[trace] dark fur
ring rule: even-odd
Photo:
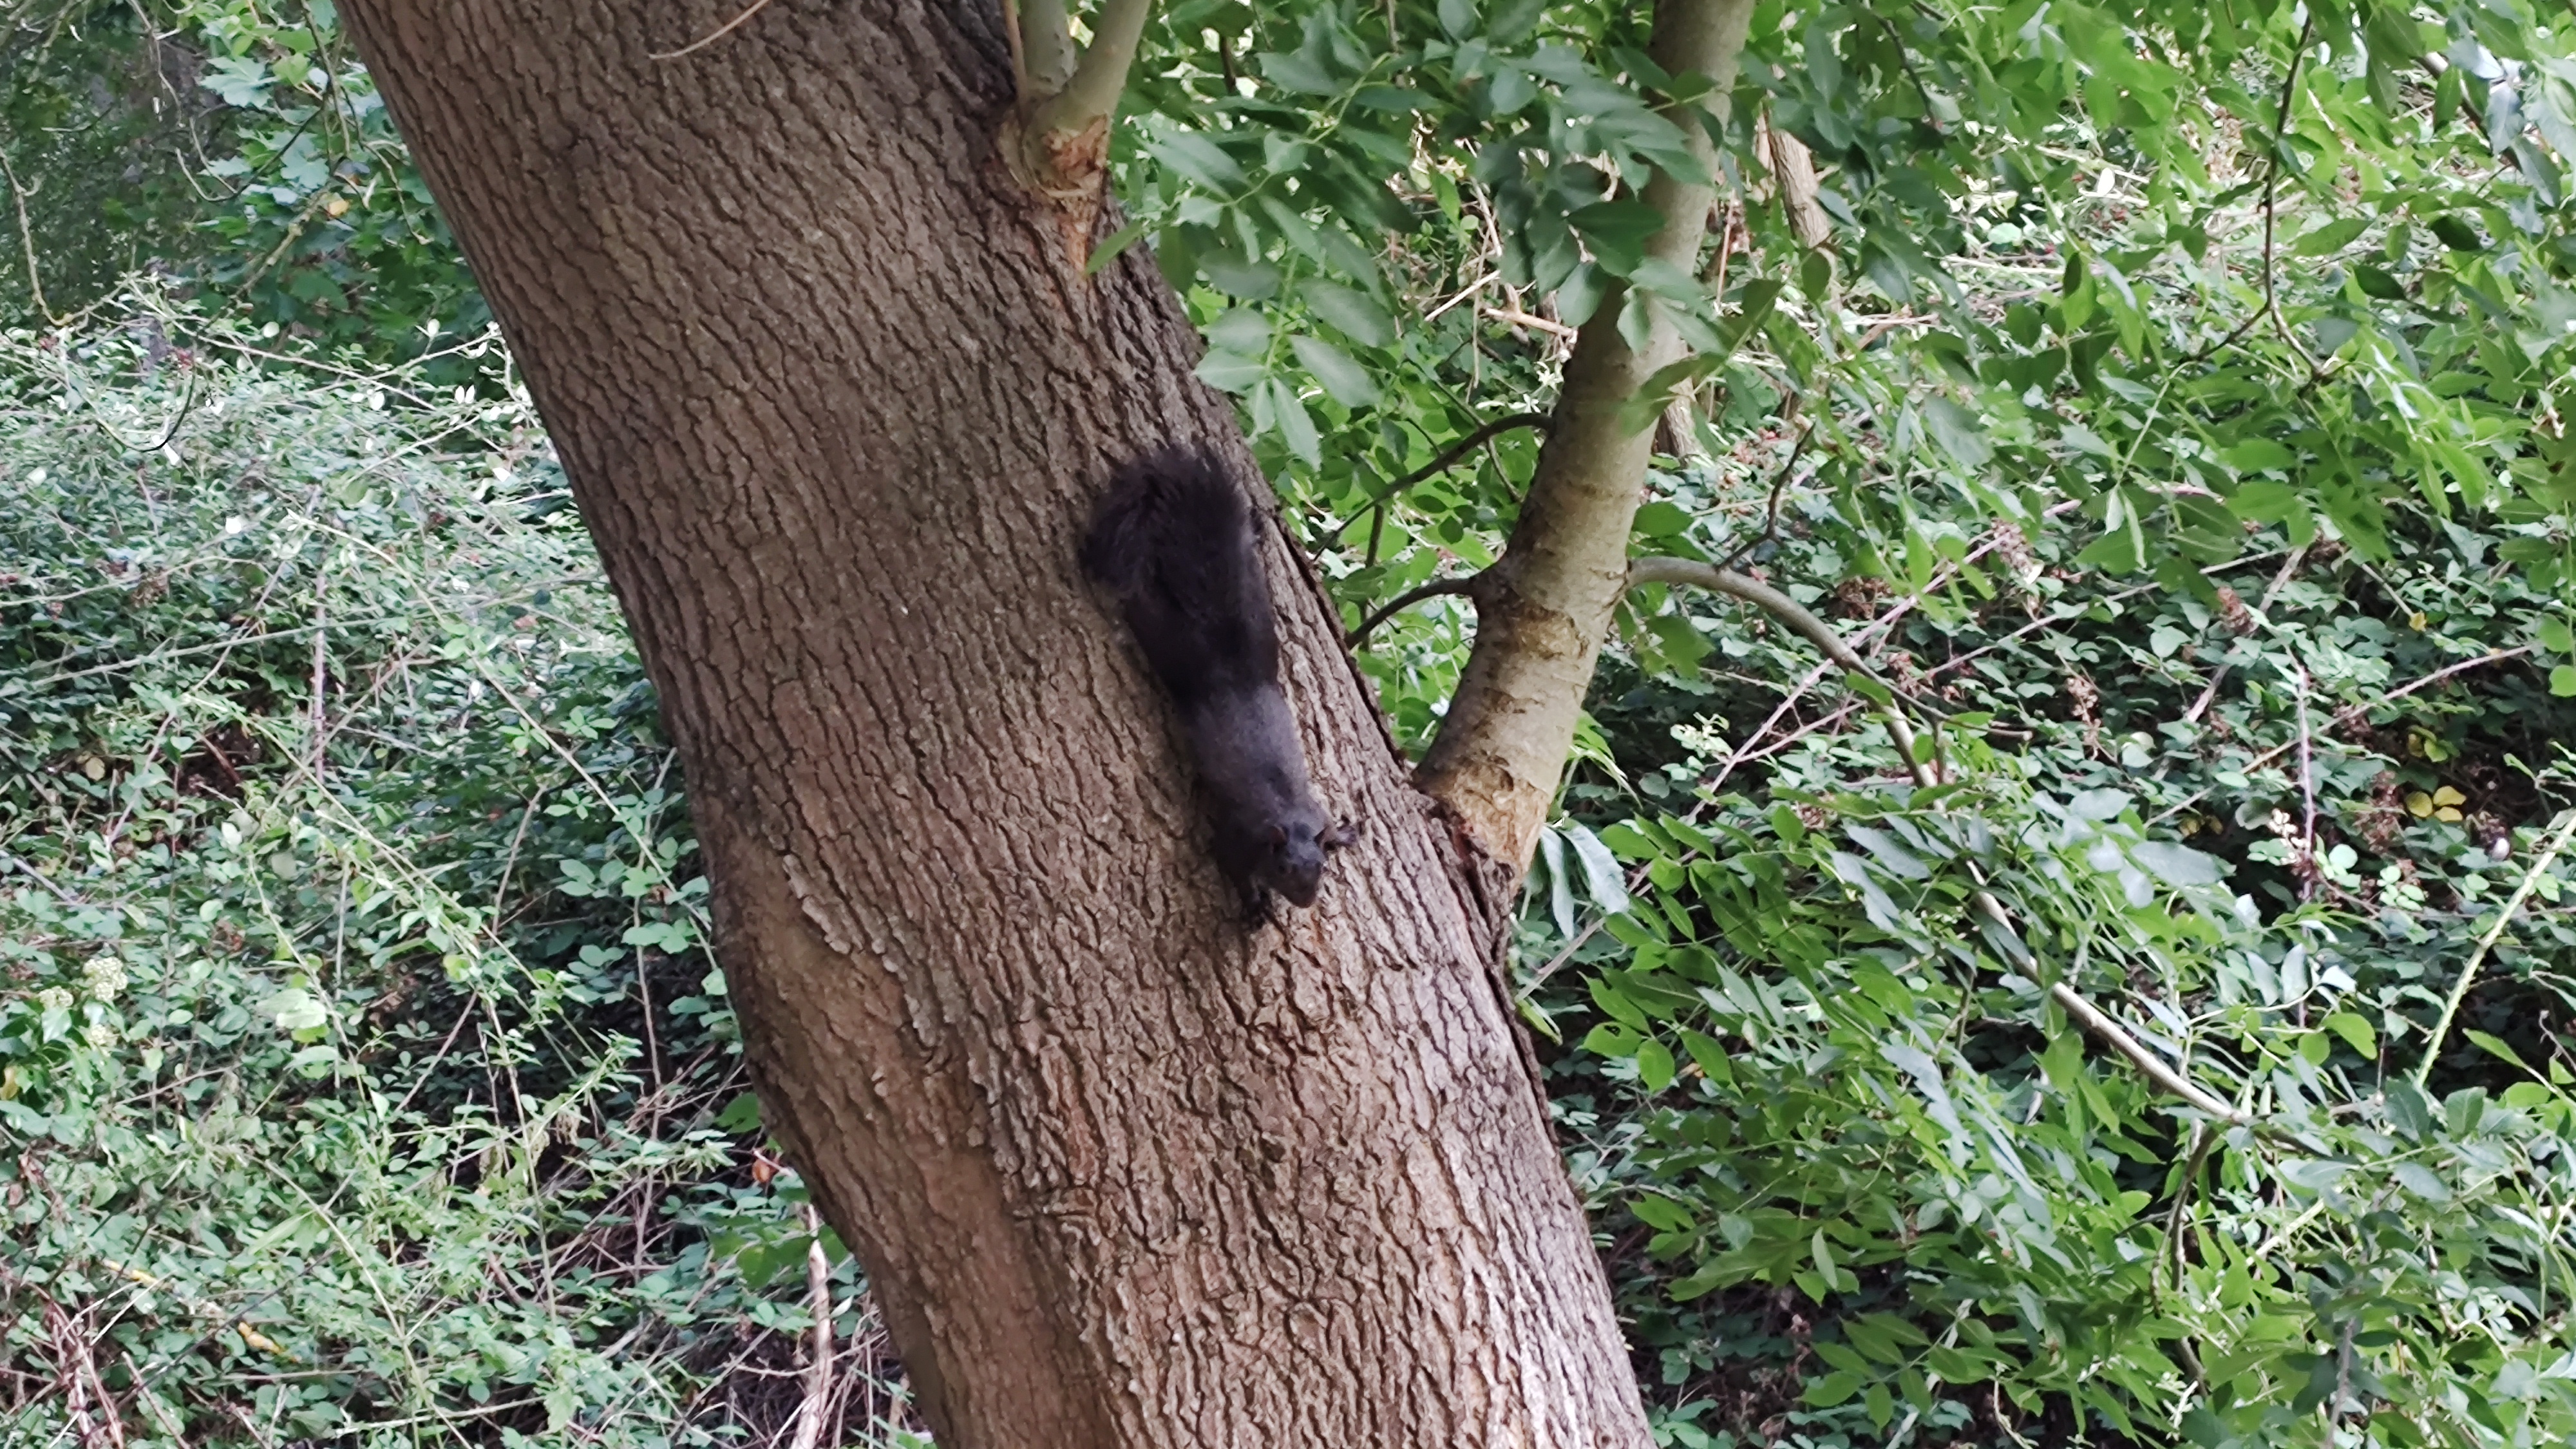
[[[1250,918],[1267,919],[1272,892],[1301,907],[1315,902],[1327,854],[1349,842],[1351,831],[1331,824],[1313,797],[1295,721],[1278,678],[1278,642],[1271,599],[1255,548],[1254,522],[1240,490],[1213,455],[1172,450],[1141,458],[1115,473],[1080,551],[1082,569],[1112,595],[1154,674],[1174,703],[1211,811],[1215,861],[1241,894]]]

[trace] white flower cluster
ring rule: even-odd
[[[68,989],[56,985],[37,989],[33,996],[40,1008],[47,1011],[68,1010],[74,1002],[74,994]]]
[[[102,955],[87,962],[82,970],[85,990],[94,999],[102,1003],[114,1001],[126,986],[128,979],[126,970],[120,960],[110,955]]]

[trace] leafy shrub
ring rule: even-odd
[[[4,1437],[36,1445],[75,1432],[114,1402],[129,1443],[415,1442],[424,1429],[473,1442],[711,1443],[786,1421],[804,1392],[791,1366],[810,1323],[809,1249],[824,1251],[841,1365],[833,1408],[856,1436],[905,1420],[883,1339],[836,1238],[815,1235],[796,1180],[763,1155],[721,979],[702,943],[704,883],[653,703],[524,396],[424,395],[416,372],[260,360],[276,343],[145,302],[121,326],[0,343],[0,1013],[0,1194],[11,1225],[0,1321],[16,1383]]]

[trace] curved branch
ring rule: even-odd
[[[1829,624],[1782,591],[1746,575],[1700,561],[1669,557],[1651,557],[1632,560],[1628,575],[1629,588],[1648,583],[1685,584],[1731,595],[1758,606],[1814,645],[1837,665],[1894,691]]]
[[[1613,283],[1578,334],[1563,369],[1549,442],[1527,487],[1504,554],[1480,603],[1476,642],[1416,776],[1417,787],[1454,811],[1463,833],[1516,875],[1525,870],[1555,798],[1581,716],[1583,697],[1619,604],[1629,543],[1652,453],[1650,418],[1631,418],[1628,405],[1690,351],[1670,317],[1656,317],[1633,345],[1621,329],[1627,284]],[[1635,194],[1657,221],[1642,243],[1643,258],[1684,275],[1697,274],[1721,170],[1708,123],[1728,115],[1754,0],[1656,0],[1647,56],[1666,75],[1694,78],[1657,110],[1680,133],[1689,161],[1658,166]]]
[[[1461,578],[1435,580],[1407,591],[1375,609],[1346,638],[1347,646],[1356,650],[1374,630],[1401,610],[1429,598],[1450,595],[1466,596],[1473,601],[1477,596],[1482,573]]]

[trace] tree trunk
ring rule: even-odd
[[[632,8],[596,0],[352,0],[350,24],[525,368],[680,748],[714,894],[719,947],[769,1120],[866,1269],[942,1446],[1643,1444],[1646,1428],[1599,1264],[1484,962],[1486,937],[1444,838],[1405,782],[1323,600],[1275,527],[1263,546],[1282,611],[1286,675],[1326,805],[1361,822],[1362,843],[1334,860],[1321,907],[1247,935],[1213,866],[1163,704],[1119,628],[1077,579],[1073,544],[1111,463],[1169,439],[1216,440],[1258,489],[1227,405],[1189,376],[1196,341],[1163,282],[1134,256],[1086,280],[1052,214],[1017,191],[994,152],[1011,85],[998,7],[961,0],[779,0],[703,50],[656,62],[736,15],[740,0]]]

